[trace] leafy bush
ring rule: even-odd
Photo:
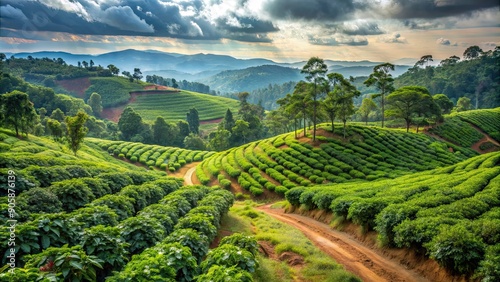
[[[435,259],[439,264],[449,269],[458,274],[472,274],[483,258],[485,253],[485,247],[483,242],[476,237],[462,225],[458,224],[450,228],[446,227],[441,229],[440,231],[425,247],[429,249],[431,258]]]
[[[214,239],[217,233],[216,227],[212,224],[213,220],[213,217],[200,214],[188,214],[184,217],[180,218],[174,229],[182,229],[191,228],[195,230],[208,237],[210,241]]]
[[[32,213],[56,213],[62,211],[62,204],[59,200],[57,196],[48,189],[44,188],[34,188],[20,194],[18,200],[18,205],[23,205],[23,210]]]
[[[118,226],[120,229],[120,233],[122,237],[126,242],[130,244],[128,251],[132,254],[136,254],[141,252],[145,249],[152,246],[163,239],[165,233],[163,228],[160,222],[156,219],[152,218],[148,218],[141,216],[137,216],[135,217],[131,217],[125,220]]]
[[[250,273],[244,270],[243,270],[236,266],[227,267],[225,266],[213,265],[203,274],[195,277],[196,281],[200,282],[211,281],[237,282],[249,282],[254,281]]]
[[[257,254],[259,250],[259,246],[256,240],[253,236],[249,236],[239,233],[235,233],[233,234],[225,237],[220,240],[219,246],[221,246],[225,244],[230,244],[241,248],[248,251],[254,255],[258,255]]]
[[[495,245],[487,247],[484,260],[480,262],[480,266],[477,273],[479,277],[483,277],[481,281],[486,282],[491,282],[500,281],[500,244],[498,243]]]
[[[213,265],[217,265],[227,267],[232,267],[234,266],[251,273],[255,272],[256,268],[258,267],[258,263],[256,259],[253,254],[248,251],[236,246],[229,244],[225,244],[214,249],[209,252],[206,259],[201,263],[201,267],[202,271],[206,273]]]
[[[173,243],[177,242],[184,246],[188,247],[191,251],[192,255],[196,257],[197,261],[200,262],[205,256],[208,252],[209,242],[207,235],[202,234],[195,230],[190,228],[180,228],[182,229],[177,229],[164,239],[162,243]]]
[[[107,206],[115,211],[118,216],[119,221],[123,220],[135,214],[134,204],[134,200],[128,197],[121,195],[107,195],[102,197],[91,202],[89,206]]]
[[[116,226],[118,223],[118,216],[115,211],[107,206],[88,206],[74,211],[68,215],[68,219],[79,223],[83,225],[83,228],[88,228],[94,226],[100,225],[109,226]]]
[[[78,245],[70,248],[66,246],[59,248],[49,248],[41,253],[39,254],[25,256],[26,264],[26,268],[36,267],[40,269],[40,276],[51,281],[73,281],[77,282],[82,281],[96,281],[96,268],[102,268],[102,261],[95,256],[87,255],[81,246]]]
[[[88,255],[94,255],[98,258],[103,261],[102,265],[104,271],[103,276],[110,274],[112,269],[121,269],[126,264],[127,258],[127,249],[129,244],[123,241],[120,236],[120,230],[116,227],[106,227],[102,225],[98,225],[84,230],[84,232],[80,244]]]
[[[90,188],[82,181],[78,179],[72,179],[55,183],[49,188],[52,193],[54,193],[62,204],[62,208],[66,211],[71,211],[84,206],[96,198],[95,197]]]
[[[119,172],[115,172],[117,173],[108,173],[100,174],[99,176],[102,180],[106,181],[110,188],[112,193],[116,193],[120,191],[123,187],[133,184],[133,180],[128,176]]]

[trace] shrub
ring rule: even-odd
[[[254,236],[249,236],[239,233],[235,233],[233,234],[225,237],[220,240],[219,246],[221,246],[225,244],[229,244],[240,247],[241,248],[248,251],[254,255],[258,255],[257,254],[259,250],[259,246]]]
[[[68,215],[68,219],[73,220],[83,225],[83,228],[88,228],[94,226],[100,225],[109,226],[114,226],[118,224],[118,217],[115,211],[107,206],[88,206],[74,211]]]
[[[208,237],[191,228],[181,228],[177,229],[164,239],[162,243],[173,243],[177,242],[184,246],[188,247],[191,251],[192,254],[197,260],[199,264],[208,252],[209,243]]]
[[[119,192],[122,188],[128,185],[133,184],[133,180],[128,176],[119,172],[115,172],[117,173],[108,173],[100,174],[99,177],[100,178],[107,183],[110,189],[111,189],[111,193],[115,193]]]
[[[446,227],[441,229],[439,233],[427,244],[425,246],[430,252],[430,257],[436,260],[441,265],[457,274],[472,274],[478,266],[480,261],[483,259],[485,252],[485,248],[484,243],[462,225],[458,224],[450,228]]]
[[[57,196],[59,200],[62,204],[62,208],[66,211],[71,211],[76,209],[82,207],[90,202],[95,199],[95,197],[90,188],[82,181],[78,179],[72,179],[55,183],[49,188],[52,193]]]
[[[249,282],[254,281],[250,273],[235,266],[227,267],[225,266],[213,265],[203,274],[195,277],[196,281],[200,282],[211,281],[237,282]]]
[[[217,233],[216,227],[212,224],[213,220],[213,217],[200,214],[189,214],[184,217],[180,218],[174,229],[180,229],[191,228],[195,230],[208,237],[210,241],[214,239]]]
[[[135,217],[131,217],[127,219],[120,223],[119,227],[121,236],[126,242],[130,244],[128,251],[132,254],[136,254],[141,252],[145,249],[152,246],[163,239],[164,235],[164,230],[161,224],[157,219],[144,217],[145,216],[137,216]]]
[[[34,188],[20,194],[18,199],[19,203],[17,204],[23,203],[23,210],[29,211],[31,213],[56,213],[62,211],[62,204],[56,195],[48,189],[42,188]]]
[[[255,272],[256,268],[258,267],[258,263],[253,254],[248,251],[233,245],[225,244],[214,249],[209,252],[207,256],[206,260],[201,263],[201,267],[203,272],[207,272],[213,265],[217,265],[221,266],[230,267],[234,266],[251,273]]]
[[[294,206],[300,206],[300,198],[301,194],[307,189],[304,187],[295,187],[295,188],[288,190],[285,194],[286,199]]]
[[[285,194],[288,190],[289,189],[284,186],[276,186],[275,191],[277,193],[282,195],[286,195]]]
[[[115,211],[118,216],[118,220],[121,221],[131,216],[135,213],[134,204],[134,200],[128,197],[121,195],[107,195],[102,197],[91,202],[90,206],[107,206]]]
[[[496,245],[490,246],[486,249],[485,258],[484,260],[480,262],[480,266],[478,270],[478,276],[482,277],[481,281],[486,282],[491,282],[500,281],[500,244],[497,243]]]
[[[413,219],[420,208],[416,206],[414,206],[407,204],[393,204],[395,205],[390,205],[384,209],[376,216],[375,221],[376,225],[374,229],[377,231],[382,242],[385,244],[393,245],[395,233],[394,232],[394,228],[402,222],[407,219]]]

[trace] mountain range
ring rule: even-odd
[[[188,55],[150,50],[143,51],[129,49],[96,55],[82,54],[74,54],[63,52],[44,51],[31,53],[5,53],[7,57],[26,58],[30,56],[36,58],[62,58],[67,64],[76,65],[80,62],[92,60],[95,65],[107,66],[111,64],[117,66],[120,70],[133,72],[134,68],[140,68],[144,76],[154,74],[168,78],[173,78],[180,80],[194,81],[204,83],[210,86],[212,90],[223,92],[242,91],[251,91],[261,87],[265,87],[269,84],[297,81],[303,79],[300,70],[307,62],[303,61],[288,63],[282,63],[263,58],[245,59],[240,59],[225,55],[201,54]],[[383,62],[359,61],[325,60],[330,72],[337,72],[347,76],[367,76],[373,71],[373,67]],[[393,76],[399,76],[418,60],[405,58],[392,63],[397,64]]]

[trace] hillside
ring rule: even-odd
[[[223,118],[228,108],[234,113],[238,113],[239,103],[237,100],[193,92],[185,91],[181,91],[176,93],[133,95],[127,104],[121,107],[129,106],[142,116],[145,121],[150,122],[154,122],[158,116],[162,116],[167,121],[185,120],[187,112],[192,108],[196,108],[199,114],[200,121],[213,121]],[[115,110],[114,107],[108,110]]]
[[[380,241],[386,246],[395,246],[401,248],[410,248],[416,252],[431,257],[452,274],[469,276],[475,273],[490,282],[498,279],[498,274],[495,270],[498,260],[500,225],[499,210],[500,200],[500,152],[478,156],[450,166],[404,176],[395,179],[374,181],[367,183],[350,183],[293,188],[286,193],[286,197],[294,209],[319,209],[333,214],[332,222],[339,226],[349,221],[361,226],[365,232],[375,230]],[[418,271],[432,280],[441,279],[422,267]],[[415,264],[409,260],[408,264]]]
[[[201,80],[202,83],[210,85],[211,89],[226,93],[241,92],[245,91],[249,92],[256,89],[266,87],[270,84],[279,84],[291,81],[299,81],[304,79],[304,75],[301,74],[299,69],[290,68],[272,65],[262,65],[264,66],[253,67],[237,70],[227,70],[205,79]]]
[[[283,194],[290,189],[299,186],[307,186],[326,183],[360,182],[396,177],[417,172],[454,164],[477,154],[473,150],[440,141],[422,134],[407,133],[396,129],[384,129],[352,125],[348,127],[347,140],[331,133],[329,126],[324,125],[318,132],[320,143],[312,146],[309,137],[296,140],[293,133],[284,134],[276,137],[254,142],[216,154],[205,160],[197,167],[196,175],[202,184],[219,183],[226,188],[232,186],[242,193],[241,187],[258,197],[267,190]]]
[[[436,136],[460,146],[467,147],[471,147],[479,153],[492,152],[500,149],[500,107],[493,109],[484,109],[461,112],[451,114],[444,117],[444,122],[431,127],[425,131],[432,136]]]

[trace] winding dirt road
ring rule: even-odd
[[[186,172],[186,173],[183,178],[184,178],[184,184],[187,185],[194,185],[193,181],[192,180],[193,173],[195,172],[196,168],[196,166],[195,166],[191,168]]]
[[[429,280],[413,271],[409,270],[400,264],[374,252],[373,250],[361,244],[346,234],[332,229],[327,225],[305,216],[284,213],[283,209],[271,209],[269,204],[257,208],[260,210],[281,221],[298,229],[302,232],[316,245],[323,251],[345,267],[346,270],[352,272],[364,281],[388,281],[392,282],[405,281],[425,282]]]

